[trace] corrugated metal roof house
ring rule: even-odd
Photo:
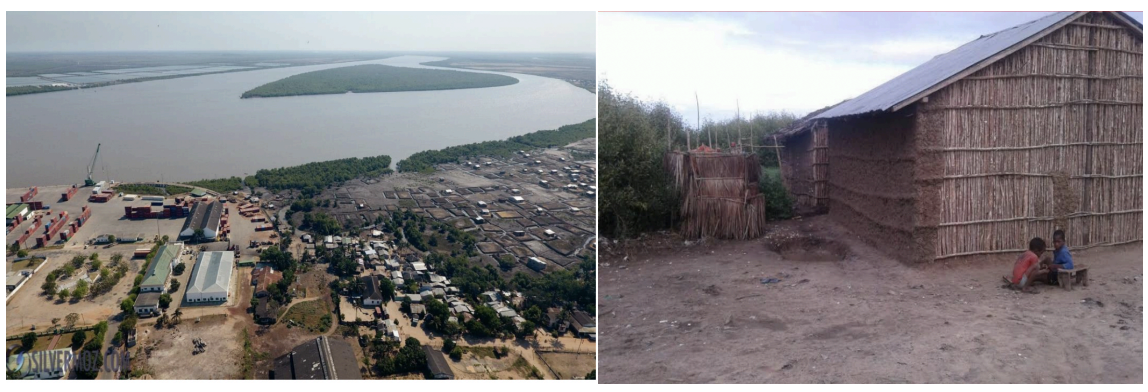
[[[1141,241],[1142,147],[1142,25],[1122,12],[1060,12],[977,39],[939,56],[859,96],[817,114],[784,136],[788,155],[821,150],[817,159],[792,159],[784,164],[791,193],[799,180],[821,180],[824,192],[811,198],[822,201],[830,216],[901,261],[914,262],[1023,251],[1030,237],[1049,237],[1056,228],[1065,229],[1071,248]]]

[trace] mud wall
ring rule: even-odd
[[[816,121],[810,128],[786,139],[782,156],[783,164],[782,170],[787,190],[794,201],[794,209],[799,214],[813,214],[826,212],[828,208],[828,136],[825,121]]]
[[[806,131],[797,134],[786,139],[782,155],[783,166],[782,171],[786,187],[794,203],[794,207],[799,213],[811,210],[815,207],[816,201],[814,197],[812,162],[810,150],[812,146],[812,132]]]
[[[868,242],[900,261],[910,263],[922,261],[923,257],[916,235],[916,225],[918,210],[916,182],[916,158],[917,143],[914,128],[916,120],[911,110],[904,110],[896,113],[830,120],[828,124],[828,135],[831,142],[828,152],[828,181],[829,215]]]
[[[919,184],[923,203],[937,203],[934,255],[937,259],[1024,251],[1030,238],[1038,236],[1048,239],[1056,228],[1065,228],[1069,246],[1075,249],[1142,240],[1142,39],[1106,14],[1090,13],[1011,55],[931,95],[929,103],[918,105],[922,158],[929,157],[940,169],[921,170]],[[924,216],[921,230],[931,224]]]

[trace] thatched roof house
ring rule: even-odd
[[[787,185],[799,203],[824,207],[829,215],[902,261],[921,262],[964,256],[1022,251],[1031,236],[1049,237],[1056,227],[1066,229],[1068,244],[1074,248],[1141,241],[1142,149],[1142,25],[1122,12],[1062,12],[976,39],[948,53],[942,54],[866,93],[808,118],[785,135]],[[822,182],[822,190],[799,181]]]

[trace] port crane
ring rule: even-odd
[[[87,168],[87,177],[85,180],[84,185],[87,187],[95,186],[97,182],[93,180],[92,175],[95,168],[96,161],[98,157],[99,151],[101,144],[98,144],[96,151],[92,159],[91,164]]]

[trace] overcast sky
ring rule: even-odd
[[[6,12],[7,52],[44,51],[173,51],[196,50],[340,50],[363,51],[475,51],[516,52],[570,52],[593,53],[595,48],[595,16],[593,12],[426,13],[405,12]]]
[[[734,116],[738,99],[743,115],[758,111],[785,110],[800,115],[863,93],[932,58],[979,37],[1042,17],[1048,12],[964,13],[867,13],[602,13],[598,20],[599,45],[597,53],[599,76],[620,92],[629,92],[643,99],[664,100],[691,122],[696,116],[694,92],[699,96],[703,118],[723,119]],[[1142,23],[1142,11],[1129,14]]]

